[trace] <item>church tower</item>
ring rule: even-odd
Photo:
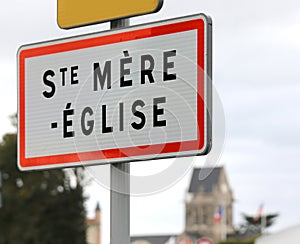
[[[87,229],[86,233],[87,237],[87,243],[90,244],[101,244],[101,210],[100,205],[98,202],[95,209],[95,217],[92,219],[87,219],[86,221],[87,225]]]
[[[189,188],[186,197],[186,223],[185,234],[193,239],[204,237],[212,239],[214,243],[218,243],[221,240],[225,240],[227,235],[234,232],[233,225],[233,195],[227,179],[224,167],[217,167],[213,168],[195,168],[193,172]]]

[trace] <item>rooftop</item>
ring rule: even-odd
[[[188,192],[193,194],[197,193],[200,187],[202,187],[205,193],[211,193],[213,190],[214,186],[218,184],[222,167],[206,167],[204,168],[194,168],[192,176]]]

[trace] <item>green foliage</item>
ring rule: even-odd
[[[246,221],[248,224],[249,225],[256,225],[261,226],[262,221],[263,222],[262,218],[264,218],[265,224],[265,228],[269,227],[273,225],[275,220],[278,216],[278,214],[271,214],[264,216],[254,217],[256,216],[251,216],[244,214],[243,216]]]
[[[255,242],[255,238],[251,238],[251,239],[242,240],[236,239],[231,239],[224,241],[219,242],[219,244],[254,244]]]
[[[227,241],[223,241],[218,244],[253,244],[256,242],[252,241],[248,241],[236,240],[231,240]]]
[[[71,175],[62,170],[55,170],[39,172],[20,172],[17,168],[17,140],[15,134],[6,134],[0,146],[0,168],[3,178],[3,185],[1,191],[3,195],[3,206],[0,210],[0,243],[15,244],[56,244],[75,243],[82,244],[86,243],[85,233],[86,234],[84,201],[83,194],[83,182],[79,180],[80,170],[72,171],[76,178],[76,186],[71,187]]]
[[[252,216],[244,214],[243,213],[244,222],[245,223],[241,224],[238,230],[238,232],[247,237],[253,236],[260,235],[262,230],[264,230],[269,227],[273,225],[275,221],[278,216],[278,214],[270,214],[262,216],[256,217],[258,216]]]

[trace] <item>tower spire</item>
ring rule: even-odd
[[[97,202],[95,211],[98,212],[96,211],[101,211],[100,205],[99,202]]]

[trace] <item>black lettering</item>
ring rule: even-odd
[[[111,89],[111,79],[112,75],[111,70],[111,61],[106,61],[105,64],[103,74],[102,72],[99,63],[94,63],[93,67],[94,79],[94,91],[98,91],[98,81],[100,84],[101,90],[105,89],[104,88],[105,82],[107,79],[107,89]]]
[[[113,131],[113,127],[108,127],[107,124],[106,105],[102,105],[102,133],[112,133]]]
[[[158,116],[164,114],[164,109],[162,108],[159,109],[157,104],[166,103],[166,97],[160,97],[158,98],[154,98],[153,101],[153,127],[161,127],[166,126],[166,120],[158,120]]]
[[[81,120],[81,129],[84,135],[86,136],[90,135],[93,131],[94,127],[94,120],[88,120],[86,123],[86,115],[92,116],[93,114],[93,110],[89,107],[85,107],[82,113]]]
[[[46,98],[52,98],[55,94],[56,89],[55,84],[54,82],[48,79],[49,76],[54,77],[55,75],[54,71],[52,70],[48,70],[44,73],[43,77],[43,81],[45,85],[51,88],[51,91],[45,91],[43,92],[43,96]]]
[[[78,66],[72,66],[71,69],[71,85],[77,84],[80,82],[78,81],[80,80],[76,79],[78,77],[78,73],[77,72],[79,68]]]
[[[141,84],[145,84],[146,79],[146,75],[147,76],[150,83],[154,83],[155,82],[153,76],[152,72],[153,72],[155,64],[154,58],[150,55],[142,55],[141,58]],[[147,69],[146,66],[147,61],[149,63],[149,67]]]
[[[132,106],[132,111],[133,115],[141,119],[140,123],[136,123],[136,122],[131,123],[131,126],[136,130],[142,130],[146,123],[146,118],[144,114],[140,111],[137,110],[137,107],[144,107],[145,105],[145,104],[142,100],[138,100],[134,102]]]
[[[120,62],[120,87],[125,87],[132,86],[132,80],[125,80],[125,75],[130,75],[130,68],[125,68],[126,63],[127,64],[131,64],[132,62],[132,57],[129,57],[129,55],[128,51],[123,51],[123,52],[126,57],[121,59]]]
[[[119,106],[119,121],[120,119],[119,123],[120,131],[124,131],[124,103],[120,103]]]
[[[68,116],[74,115],[74,109],[71,109],[71,103],[69,103],[66,105],[66,109],[63,112],[63,137],[66,138],[74,137],[75,136],[75,132],[73,131],[68,131],[68,127],[72,126],[73,122],[72,120],[68,120]]]
[[[169,58],[176,56],[176,50],[171,50],[173,51],[168,51],[163,53],[163,80],[166,81],[175,80],[177,76],[176,73],[170,74],[169,75],[168,70],[175,67],[174,62],[169,61]]]
[[[61,74],[61,78],[62,86],[65,86],[66,84],[66,76],[67,68],[61,68],[60,70]]]

